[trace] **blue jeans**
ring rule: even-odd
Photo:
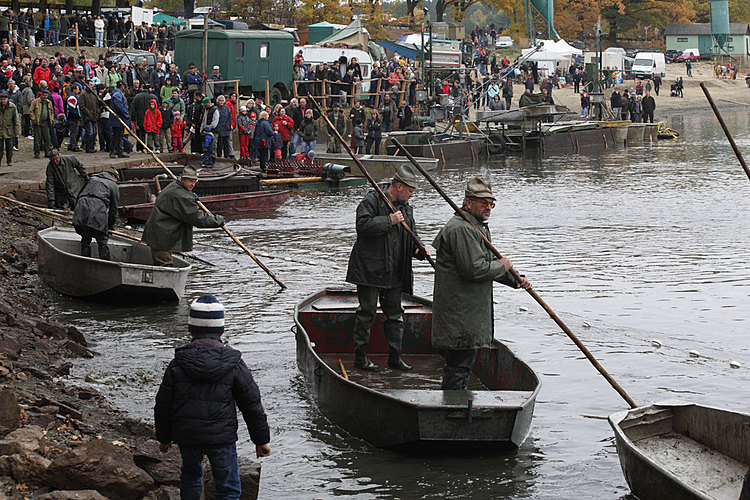
[[[201,495],[203,470],[202,465],[203,455],[207,456],[211,465],[212,472],[216,485],[216,497],[223,500],[239,499],[241,494],[241,486],[236,448],[235,444],[222,448],[210,448],[192,447],[180,445],[179,447],[182,458],[182,463],[180,479],[180,494],[182,500],[198,500]]]
[[[83,144],[86,151],[94,151],[96,146],[97,122],[83,122]]]
[[[300,140],[300,138],[299,133],[295,131],[292,139],[289,151],[289,156],[293,158],[296,153],[297,146]]]
[[[308,142],[307,142],[303,140],[301,144],[301,147],[300,152],[308,156],[309,151],[314,150],[316,145],[316,141],[315,140]]]

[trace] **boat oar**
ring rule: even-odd
[[[749,179],[750,179],[750,169],[744,159],[729,130],[704,83],[702,82],[700,86],[704,93],[714,113],[730,144],[742,167]]]
[[[633,409],[638,406],[625,391],[601,365],[577,337],[538,294],[532,289],[526,290],[542,307],[564,332],[576,345],[591,363],[604,377],[610,384]],[[480,234],[486,246],[499,259],[503,258],[500,253],[485,236],[484,234],[452,200],[447,195],[411,154],[397,139],[390,138],[394,145],[403,152],[406,156],[453,209],[458,214],[467,222],[476,228]],[[513,266],[509,271],[514,278],[519,282],[521,278]]]
[[[87,87],[86,91],[91,92],[100,102],[103,106],[111,115],[115,116],[120,123],[127,129],[129,133],[154,159],[174,181],[178,181],[177,177],[137,135],[118,114],[114,112],[100,96]],[[233,233],[229,230],[225,224],[221,227],[227,235],[260,267],[283,289],[287,288],[285,284],[272,273]],[[198,199],[196,201],[199,207],[207,214],[212,215],[211,211]]]
[[[72,225],[72,219],[69,217],[55,211],[46,209],[28,204],[2,195],[0,195],[0,199],[7,201],[28,209],[53,217],[57,218]],[[193,255],[182,252],[177,252],[181,256],[189,259],[193,259],[204,264],[215,267],[216,265]],[[140,238],[121,232],[113,230],[108,230],[108,233],[126,238],[138,242],[143,242]]]
[[[308,101],[311,102],[325,120],[329,128],[345,148],[353,160],[358,166],[367,179],[381,197],[386,203],[390,210],[394,213],[397,211],[393,204],[359,159],[334,126],[314,98],[308,94]],[[404,219],[400,224],[406,232],[423,252],[427,261],[428,261],[434,269],[435,266],[434,261],[424,245],[409,227]]]

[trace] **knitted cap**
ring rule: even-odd
[[[205,335],[222,335],[224,331],[224,307],[212,294],[205,294],[191,302],[188,323],[188,329],[191,334],[196,336]]]

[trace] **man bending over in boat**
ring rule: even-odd
[[[145,226],[142,239],[151,249],[155,266],[173,266],[172,252],[188,252],[192,250],[193,227],[208,228],[217,228],[224,225],[225,221],[224,216],[205,213],[197,204],[198,197],[192,191],[198,180],[198,172],[193,168],[188,166],[184,169],[180,179],[169,184],[158,196]]]
[[[367,358],[367,353],[371,327],[375,318],[378,300],[385,315],[384,332],[389,348],[388,367],[408,372],[411,368],[401,357],[403,331],[401,293],[411,293],[413,285],[412,258],[424,259],[424,251],[417,247],[401,225],[403,220],[416,235],[412,208],[408,203],[417,187],[417,178],[412,167],[404,164],[397,171],[389,185],[383,185],[382,189],[397,211],[392,213],[383,198],[374,190],[369,192],[360,203],[356,212],[356,224],[357,238],[350,256],[346,281],[357,285],[359,304],[355,316],[354,332],[355,354],[355,366],[366,371],[378,371],[379,367]]]
[[[462,209],[474,226],[465,221],[460,214],[455,214],[439,232],[433,243],[437,252],[433,298],[432,344],[445,358],[444,377],[442,383],[442,390],[466,390],[468,379],[476,361],[478,348],[490,347],[493,339],[493,282],[497,281],[513,288],[531,289],[531,284],[523,277],[519,283],[510,273],[513,264],[506,256],[498,261],[482,239],[480,232],[491,241],[487,222],[496,200],[489,185],[479,178],[473,178],[467,185]]]
[[[91,244],[92,238],[96,240],[98,247],[98,257],[103,260],[110,260],[110,254],[108,246],[108,230],[113,228],[118,216],[119,191],[117,181],[120,173],[113,167],[109,167],[106,171],[89,176],[89,179],[78,197],[73,216],[73,225],[76,231],[81,237],[81,255],[85,257],[91,257]]]

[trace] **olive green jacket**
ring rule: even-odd
[[[70,155],[60,156],[60,162],[56,166],[50,159],[46,169],[46,180],[45,184],[48,206],[53,207],[62,208],[67,200],[71,209],[75,208],[76,201],[83,186],[82,177],[84,181],[88,180],[88,175],[85,168],[75,156]]]
[[[186,188],[180,180],[171,183],[159,194],[145,226],[142,239],[152,249],[160,251],[192,251],[193,226],[203,228],[216,228],[221,227],[224,218],[208,214],[201,210],[197,203],[198,197]]]
[[[0,138],[6,139],[20,136],[21,130],[19,117],[17,108],[9,99],[7,106],[4,111],[0,106]]]
[[[497,281],[512,287],[518,286],[516,281],[485,245],[478,230],[470,225],[456,213],[439,232],[433,243],[437,252],[433,299],[432,346],[439,349],[470,349],[490,346],[493,338],[493,281]],[[491,242],[489,229],[485,224],[469,213],[465,213]]]

